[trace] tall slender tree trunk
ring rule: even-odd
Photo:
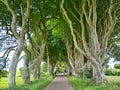
[[[41,63],[37,64],[35,67],[34,76],[34,80],[36,80],[40,79],[40,75],[41,67]]]
[[[35,60],[34,65],[36,65],[35,68],[34,77],[35,81],[37,78],[37,81],[40,77],[40,73],[41,63],[43,59],[46,45],[46,41],[44,40],[42,40],[42,42],[40,54],[38,57],[38,58],[35,59],[34,62]]]
[[[75,53],[72,49],[72,45],[74,48],[72,41],[71,43],[71,39],[67,37],[66,36],[65,43],[67,51],[67,55],[68,59],[67,58],[68,62],[67,61],[68,65],[72,68],[69,68],[70,73],[75,76],[77,77],[78,76],[77,69],[75,65],[76,65],[75,58],[76,60],[75,55],[76,51]],[[65,31],[65,33],[66,33],[66,32]]]
[[[50,75],[51,71],[51,68],[50,59],[48,55],[47,60],[47,71]]]
[[[26,48],[25,53],[24,66],[23,81],[24,83],[28,83],[30,80],[30,75],[29,66],[29,62],[31,59],[31,54]]]
[[[12,86],[16,85],[15,79],[16,75],[16,71],[17,65],[19,61],[20,60],[18,60],[21,53],[22,52],[21,49],[18,48],[17,52],[16,50],[15,52],[12,60],[10,65],[8,79],[8,86]]]
[[[30,77],[29,66],[29,62],[26,58],[24,61],[24,70],[23,77],[23,81],[24,83],[28,83],[30,81]]]
[[[48,47],[49,46],[46,46],[47,54],[47,71],[50,75],[51,74],[51,70],[50,57]]]
[[[68,63],[67,71],[69,75],[72,75],[72,68],[70,64]]]

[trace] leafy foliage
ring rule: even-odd
[[[116,76],[120,76],[120,70],[116,69],[106,69],[105,72],[106,75],[111,75]]]
[[[113,66],[117,69],[120,69],[120,64],[116,64]]]
[[[67,57],[67,53],[65,45],[65,38],[70,38],[70,42],[72,43],[71,48],[73,51],[74,47],[70,31],[68,27],[63,19],[62,15],[60,15],[59,6],[59,0],[40,0],[42,1],[36,0],[31,0],[31,15],[26,24],[27,28],[25,36],[25,42],[24,40],[25,47],[28,47],[32,54],[32,59],[36,58],[35,57],[33,53],[33,46],[38,54],[42,51],[41,50],[42,41],[44,38],[47,42],[48,51],[50,56],[50,63],[58,68],[60,72],[64,71],[65,66]],[[108,8],[109,8],[111,4],[109,0],[96,0],[97,2],[97,13],[96,32],[99,40],[98,41],[100,44],[100,50],[102,47],[106,46],[106,48],[102,50],[106,50],[103,53],[108,51],[106,49],[110,44],[114,44],[109,52],[109,54],[115,58],[116,60],[120,60],[119,39],[120,35],[119,31],[120,27],[119,28],[120,21],[120,17],[117,17],[116,25],[114,30],[109,39],[107,40],[105,36],[107,36],[107,34],[106,33],[110,25],[109,22],[109,15]],[[90,45],[92,41],[92,40],[89,39],[91,38],[89,34],[92,30],[89,30],[88,23],[87,25],[86,15],[90,15],[89,16],[89,19],[94,20],[92,8],[90,14],[90,8],[94,7],[92,5],[92,0],[80,0],[76,2],[76,0],[65,0],[65,5],[64,5],[67,12],[68,16],[71,20],[73,23],[73,27],[77,30],[74,30],[77,40],[78,45],[81,47],[85,46],[80,42],[85,41],[82,37],[82,25],[80,24],[82,21],[80,21],[81,16],[82,14],[83,23],[85,27],[85,31],[86,45],[91,52],[94,52],[94,50],[90,48],[94,45]],[[17,42],[15,37],[13,35],[11,29],[11,23],[12,19],[11,15],[8,11],[3,3],[0,3],[0,10],[1,8],[0,17],[0,51],[6,50],[7,49],[13,46],[17,46]],[[26,10],[26,4],[26,0],[13,0],[11,1],[9,0],[10,5],[15,11],[16,14],[18,18],[17,19],[17,24],[16,22],[17,27],[16,29],[18,34],[22,33],[18,30],[21,29],[22,21],[22,14],[21,14],[23,11],[23,17],[24,15]],[[119,75],[119,71],[109,71],[108,69],[107,74],[118,75]],[[113,18],[114,20],[114,14],[119,15],[119,9],[118,12],[115,8],[112,8],[116,10],[111,10]],[[30,36],[33,42],[28,44],[28,35],[26,34],[30,34]],[[113,0],[113,5],[115,2],[116,7],[120,7],[117,3],[120,0]],[[106,44],[102,45],[103,39],[104,36],[105,38],[109,45],[108,46],[106,41]],[[89,77],[93,76],[91,75],[92,71],[90,70],[91,71],[87,73],[88,77]],[[4,57],[1,59],[0,57],[0,64],[2,67],[2,64]],[[85,16],[83,11],[82,11],[83,8],[87,11]],[[101,56],[102,58],[102,54],[97,54],[99,55],[90,55],[93,56]],[[45,71],[46,67],[46,66],[47,65],[43,66],[43,71]],[[67,37],[63,36],[65,35],[64,30],[66,33]],[[47,60],[45,56],[45,58],[43,59]],[[87,51],[83,49],[83,51]],[[47,56],[46,53],[44,54]],[[25,8],[23,8],[21,7],[25,7]],[[98,52],[99,53],[103,51]]]
[[[4,70],[0,70],[0,78],[3,77],[7,77],[8,73],[8,71]]]

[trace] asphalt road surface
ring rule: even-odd
[[[53,80],[44,90],[75,90],[73,88],[67,79],[64,75],[60,75],[56,76]]]

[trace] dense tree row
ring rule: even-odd
[[[92,70],[92,79],[95,80],[96,84],[102,83],[106,80],[104,72],[104,68],[110,57],[110,55],[119,58],[115,51],[118,47],[119,36],[120,12],[120,4],[119,6],[120,0],[81,0],[77,1],[73,0],[59,0],[61,1],[53,0],[16,0],[1,0],[0,6],[1,10],[0,15],[0,35],[2,31],[6,33],[0,38],[0,42],[6,41],[13,44],[9,44],[9,47],[5,46],[4,48],[2,44],[0,44],[0,49],[7,50],[7,54],[11,49],[11,48],[15,50],[11,63],[9,71],[8,84],[10,86],[15,85],[16,68],[19,61],[22,59],[24,60],[24,65],[23,82],[26,83],[30,81],[30,74],[31,70],[34,70],[34,79],[37,80],[40,78],[41,63],[42,61],[47,62],[48,70],[47,70],[50,74],[55,73],[57,69],[59,69],[61,62],[65,64],[67,72],[71,73],[77,77],[86,78],[89,71]],[[25,54],[21,57],[22,52]]]

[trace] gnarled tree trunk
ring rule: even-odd
[[[28,83],[30,80],[30,75],[29,66],[29,62],[31,59],[31,54],[26,48],[25,52],[24,65],[24,70],[23,77],[23,81],[24,83]]]
[[[38,63],[35,67],[34,76],[34,80],[39,80],[40,78],[41,65],[40,61],[39,64]]]
[[[14,12],[16,11],[12,9],[8,1],[9,0],[2,0],[2,1],[6,6],[9,11],[12,15],[11,29],[12,33],[14,36],[18,41],[18,47],[15,53],[14,54],[10,67],[9,72],[8,82],[8,86],[12,86],[16,84],[15,82],[16,70],[17,64],[19,60],[19,57],[24,48],[25,48],[24,43],[25,36],[26,30],[26,24],[28,17],[29,19],[30,13],[30,0],[27,0],[27,4],[26,13],[25,12],[26,15],[23,14],[23,10],[22,9],[24,8],[21,7],[21,12],[22,16],[21,14],[22,18],[21,16],[22,20],[22,24],[20,32],[21,31],[19,34],[17,31],[17,13]]]
[[[29,67],[31,68],[35,66],[34,79],[36,80],[37,78],[37,81],[40,77],[40,72],[41,62],[43,59],[46,45],[46,41],[43,39],[41,43],[42,43],[39,56],[34,60],[32,65]]]
[[[78,12],[79,17],[76,17],[76,13],[75,15],[74,12],[69,10],[69,11],[73,16],[79,23],[78,25],[82,26],[81,27],[81,32],[79,32],[81,37],[83,47],[82,48],[79,46],[78,39],[76,36],[75,31],[77,31],[75,27],[74,26],[74,22],[72,22],[72,20],[68,15],[67,10],[65,10],[64,5],[65,1],[63,0],[62,0],[60,4],[60,10],[62,14],[64,19],[67,23],[70,29],[70,30],[72,37],[75,48],[90,61],[93,67],[93,77],[96,82],[96,84],[103,83],[105,79],[104,71],[103,70],[102,61],[109,48],[107,47],[108,39],[110,36],[111,32],[112,32],[115,25],[116,17],[112,18],[112,5],[108,6],[107,10],[106,8],[108,15],[108,24],[105,29],[103,28],[101,26],[100,30],[103,29],[103,34],[102,32],[101,37],[98,37],[98,33],[99,34],[97,29],[98,29],[97,25],[99,25],[98,23],[99,21],[96,20],[100,20],[101,22],[101,19],[98,19],[97,16],[98,15],[97,10],[97,1],[95,0],[89,1],[91,0],[82,0],[78,3],[80,3],[79,8],[78,8],[74,2],[73,0],[72,4],[76,12],[77,14]],[[104,25],[102,24],[100,25],[100,26]],[[101,42],[99,41],[100,39],[101,41]]]
[[[16,71],[17,65],[19,61],[19,57],[22,51],[21,52],[21,48],[18,48],[16,52],[15,50],[15,52],[12,59],[9,70],[8,81],[8,86],[11,86],[16,85],[15,79],[16,73]]]

